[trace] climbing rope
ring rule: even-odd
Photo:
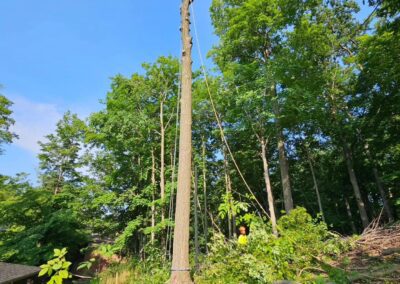
[[[178,139],[179,117],[180,102],[181,92],[181,86],[180,79],[179,79],[178,86],[177,103],[176,112],[175,135],[174,142],[173,163],[172,176],[173,174],[170,195],[169,214],[168,216],[171,221],[173,219],[174,201],[174,188],[176,164],[177,149]],[[167,238],[166,257],[169,254],[172,247],[172,240],[173,228],[172,226],[168,226],[167,231]],[[181,77],[181,73],[182,67],[181,61],[179,64],[179,73],[178,78],[182,78]]]

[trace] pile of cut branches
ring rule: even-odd
[[[376,257],[384,259],[400,257],[400,223],[392,225],[388,227],[378,227],[378,225],[368,227],[363,233],[360,238],[357,242],[358,248],[357,252],[361,253],[366,254],[371,257]]]
[[[391,226],[379,226],[379,219],[377,219],[367,228],[356,242],[355,248],[342,256],[338,264],[343,269],[347,272],[352,283],[400,283],[400,223],[389,225]]]

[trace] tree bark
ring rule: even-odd
[[[315,173],[311,155],[306,147],[307,156],[309,167],[310,165],[310,170],[311,172],[314,185],[314,188],[316,192],[319,209],[323,221],[326,222],[323,209],[321,200],[320,195],[318,184]]]
[[[194,180],[195,178],[194,185],[194,195],[193,199],[194,217],[194,221],[195,241],[194,239],[195,245],[195,258],[194,256],[195,264],[195,270],[198,271],[199,266],[199,262],[198,258],[199,254],[199,249],[198,230],[198,215],[197,204],[198,198],[197,200],[198,188],[198,176],[197,169],[195,166],[194,173]]]
[[[294,208],[291,189],[289,171],[289,167],[286,155],[285,144],[282,128],[280,124],[280,112],[278,99],[275,85],[271,86],[271,91],[273,95],[273,109],[275,117],[275,125],[277,134],[279,157],[279,161],[283,191],[285,211],[288,213]]]
[[[155,203],[154,205],[155,199],[155,195],[156,179],[155,174],[156,170],[155,165],[155,159],[154,150],[151,151],[152,157],[152,167],[151,176],[152,192],[152,196],[151,215],[151,226],[152,228],[151,235],[150,239],[152,244],[154,244],[155,236],[154,230],[155,226]]]
[[[381,197],[384,209],[390,223],[394,221],[394,219],[391,207],[386,196],[386,194],[384,186],[378,170],[376,166],[376,162],[372,157],[371,153],[370,152],[368,143],[366,143],[365,148],[367,156],[373,166],[372,167],[373,172],[376,184]]]
[[[384,208],[385,211],[388,218],[389,222],[393,222],[394,220],[393,214],[391,208],[391,207],[387,199],[385,190],[381,179],[378,171],[376,167],[373,167],[373,171],[376,183],[381,196]]]
[[[351,228],[353,233],[356,234],[357,232],[353,219],[353,218],[350,205],[347,198],[345,198],[345,201],[346,211],[350,221]]]
[[[226,194],[228,197],[228,203],[229,203],[227,215],[228,219],[228,238],[232,238],[234,234],[235,227],[233,223],[234,216],[234,212],[232,210],[232,190],[231,181],[229,173],[229,167],[225,148],[223,145],[223,156],[224,170],[225,184]]]
[[[165,198],[165,136],[164,117],[163,110],[164,104],[164,100],[163,97],[160,101],[160,134],[161,138],[160,145],[160,188],[161,208],[161,222],[163,222],[165,218],[164,200]]]
[[[261,152],[262,160],[263,164],[264,178],[266,189],[267,194],[268,202],[270,217],[272,225],[273,234],[277,236],[278,232],[276,226],[276,221],[275,208],[273,194],[270,179],[269,172],[269,168],[266,154],[267,142],[264,138],[261,138]]]
[[[192,40],[190,33],[190,16],[189,7],[193,0],[182,0],[181,13],[181,25],[183,50],[182,55],[182,71],[181,80],[182,88],[180,130],[179,159],[178,174],[178,180],[176,201],[175,228],[174,233],[172,265],[171,272],[170,283],[174,284],[193,283],[190,276],[189,253],[189,232],[190,210],[191,171],[192,159],[192,88],[192,60],[191,56]]]
[[[350,179],[353,189],[362,223],[363,227],[367,228],[369,224],[369,219],[366,211],[365,204],[362,199],[362,198],[356,175],[354,169],[352,154],[350,149],[346,141],[344,141],[343,144],[343,149],[347,167]]]
[[[202,163],[203,185],[204,205],[204,230],[205,246],[205,250],[208,255],[208,244],[207,246],[208,240],[208,230],[207,211],[207,191],[206,172],[206,145],[203,137],[202,148]]]

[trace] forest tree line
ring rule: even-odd
[[[256,216],[268,215],[272,229],[276,234],[276,219],[298,206],[304,207],[313,216],[318,216],[333,230],[348,235],[362,232],[374,218],[381,217],[386,223],[397,219],[400,213],[400,63],[399,2],[394,0],[370,1],[372,13],[364,19],[358,19],[359,6],[353,1],[214,0],[210,9],[212,20],[219,42],[209,53],[218,70],[206,76],[200,69],[193,73],[193,180],[198,192],[192,203],[192,212],[198,212],[198,227],[191,222],[191,234],[198,233],[201,251],[206,253],[213,231],[223,232],[227,238],[235,238],[237,224],[245,224]],[[159,250],[169,260],[171,256],[178,159],[180,80],[180,60],[171,56],[161,56],[155,62],[144,63],[141,70],[129,77],[117,75],[112,78],[110,89],[103,101],[103,109],[84,119],[68,111],[57,124],[55,131],[40,142],[39,165],[39,185],[32,186],[24,173],[13,176],[0,175],[0,261],[39,265],[49,258],[54,248],[68,247],[71,259],[77,258],[83,248],[95,237],[114,239],[113,251],[125,255],[139,255],[145,258],[149,247]],[[7,144],[18,138],[12,131],[12,101],[0,95],[0,144]]]

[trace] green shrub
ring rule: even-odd
[[[346,248],[335,234],[329,232],[325,223],[311,217],[304,208],[295,208],[291,213],[280,218],[278,225],[279,237],[275,237],[272,233],[271,228],[265,221],[258,219],[250,223],[250,232],[247,246],[239,246],[236,241],[227,241],[223,235],[218,234],[213,237],[210,253],[196,278],[196,283],[271,283],[277,280],[295,280],[302,283],[316,281],[315,271],[322,270],[319,256],[324,253],[333,258],[342,252]]]
[[[50,278],[47,284],[62,284],[64,280],[71,278],[72,276],[69,271],[69,268],[72,263],[68,261],[66,261],[65,256],[67,253],[67,248],[60,249],[54,249],[54,258],[48,261],[47,263],[40,266],[41,270],[39,273],[39,277],[46,276]]]

